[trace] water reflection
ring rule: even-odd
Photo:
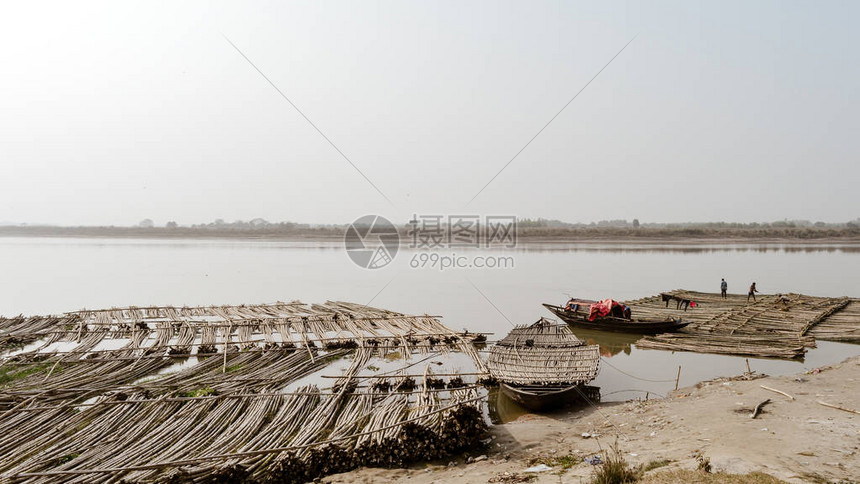
[[[627,240],[603,242],[540,242],[521,238],[514,249],[494,248],[490,250],[478,248],[457,248],[457,252],[521,252],[538,253],[545,252],[578,253],[710,254],[729,253],[786,253],[791,254],[814,253],[841,253],[860,254],[860,243],[853,241],[826,243],[802,242],[743,242],[649,241],[633,241]],[[39,238],[6,236],[0,238],[0,245],[10,247],[54,246],[79,247],[121,247],[186,249],[213,248],[268,250],[306,250],[341,251],[345,248],[340,238],[279,240],[275,239],[233,239],[179,238],[174,239],[58,237]],[[401,250],[415,250],[407,240],[401,240]]]
[[[595,344],[599,345],[600,356],[611,357],[622,352],[627,355],[631,354],[633,344],[640,339],[643,335],[601,331],[574,327],[570,327],[578,338],[590,344]]]

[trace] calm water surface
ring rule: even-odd
[[[134,305],[197,305],[259,303],[300,299],[305,302],[344,300],[405,312],[439,315],[449,328],[496,333],[493,338],[502,338],[513,324],[525,324],[550,315],[539,303],[562,303],[569,294],[591,299],[634,299],[677,288],[717,292],[722,276],[729,282],[729,292],[743,293],[753,280],[763,293],[798,292],[812,295],[860,297],[860,245],[727,244],[723,245],[535,244],[508,251],[442,251],[443,255],[485,256],[490,255],[513,257],[514,269],[411,269],[409,262],[416,252],[403,249],[388,267],[371,271],[354,266],[338,243],[313,242],[25,238],[0,238],[0,315],[45,314],[88,308]],[[744,358],[635,349],[636,337],[575,330],[579,337],[601,344],[604,361],[595,384],[601,387],[604,400],[624,400],[650,394],[662,395],[673,388],[679,364],[682,368],[680,386],[719,376],[736,375],[745,370]],[[860,345],[821,342],[801,361],[750,359],[751,369],[770,374],[794,373],[860,354]]]

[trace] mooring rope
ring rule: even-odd
[[[648,393],[653,394],[661,398],[665,398],[665,395],[660,394],[660,393],[648,390],[634,389],[625,389],[623,390],[619,390],[607,393],[600,395],[603,397],[619,393],[629,392],[633,392]]]
[[[634,379],[643,381],[647,382],[664,383],[671,383],[676,381],[674,379],[668,380],[660,380],[648,379],[635,376],[620,369],[609,363],[606,358],[602,357],[601,356],[601,360],[607,365],[611,367],[617,371]]]

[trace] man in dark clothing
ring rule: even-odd
[[[754,302],[756,301],[755,293],[758,292],[756,287],[756,283],[754,282],[753,282],[749,289],[747,302],[748,301],[749,303],[749,298],[752,297]]]
[[[723,298],[727,298],[727,283],[723,277],[720,287],[721,289],[721,297]]]

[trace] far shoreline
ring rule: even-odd
[[[680,235],[674,236],[661,235],[657,236],[574,236],[518,235],[516,247],[506,247],[502,245],[492,245],[490,249],[499,250],[541,246],[560,247],[566,245],[672,246],[739,245],[743,244],[758,245],[776,244],[798,246],[855,246],[860,245],[860,236],[823,237],[819,238],[804,238],[785,236],[750,236],[705,237]],[[143,231],[126,232],[82,231],[11,231],[0,229],[0,239],[90,239],[155,240],[178,241],[182,240],[287,242],[332,243],[343,243],[343,234],[262,234],[250,232],[224,233],[192,233],[184,231],[169,234],[162,231],[147,233]],[[400,248],[408,247],[410,243],[409,237],[401,237]],[[456,249],[486,249],[482,247],[456,247]]]

